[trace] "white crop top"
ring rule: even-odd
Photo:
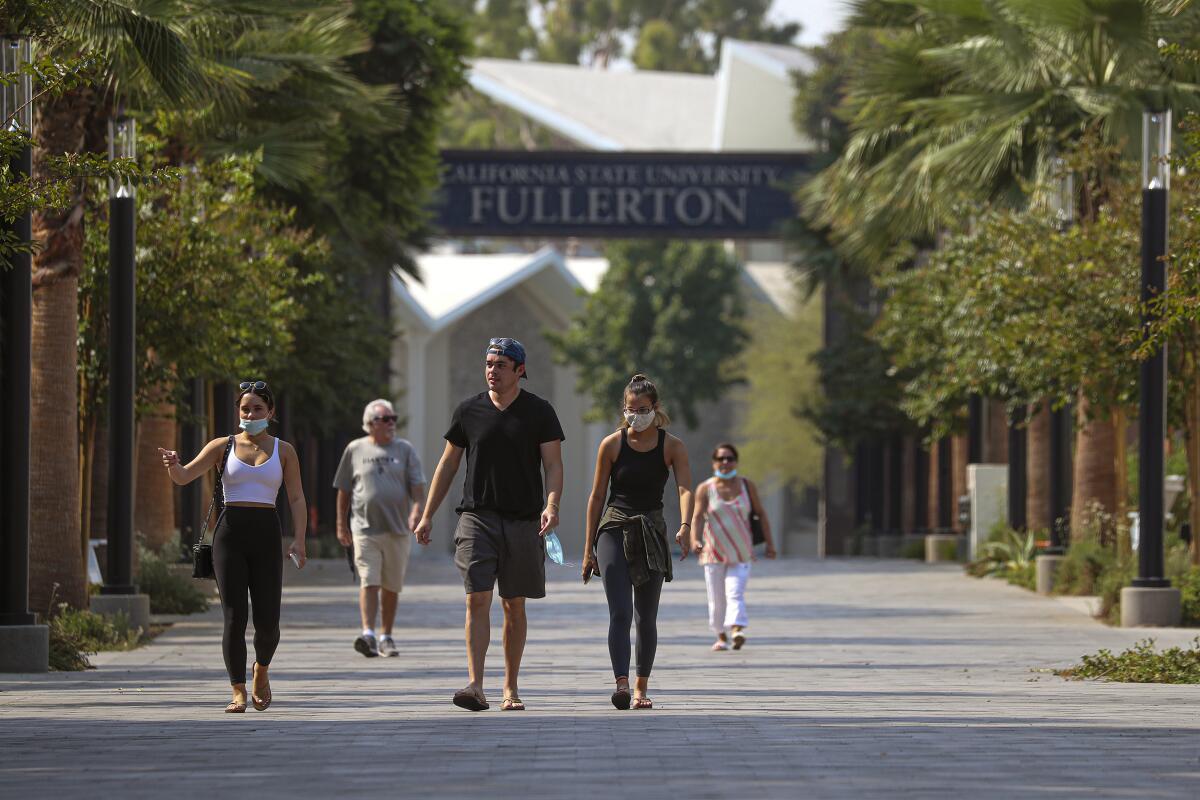
[[[249,502],[274,505],[284,476],[279,455],[280,440],[275,437],[273,451],[267,462],[258,466],[247,464],[237,458],[235,450],[231,450],[222,478],[224,501],[227,504],[234,502]]]

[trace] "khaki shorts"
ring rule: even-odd
[[[353,538],[355,564],[360,580],[361,586],[380,586],[388,591],[401,592],[407,568],[413,535],[405,533],[388,533],[372,534],[354,533]]]

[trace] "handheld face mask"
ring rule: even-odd
[[[269,424],[269,419],[263,419],[253,420],[243,419],[239,421],[240,428],[251,436],[259,434],[266,430]]]
[[[546,553],[550,560],[556,564],[570,567],[575,565],[565,563],[563,549],[561,543],[555,531],[549,531],[544,538]]]

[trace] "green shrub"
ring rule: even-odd
[[[132,628],[128,619],[123,613],[108,617],[85,610],[73,609],[61,603],[47,619],[49,631],[49,669],[56,671],[77,671],[92,668],[86,656],[100,651],[129,650],[141,644],[143,631]]]
[[[1195,567],[1172,581],[1174,585],[1180,589],[1181,593],[1182,617],[1182,625],[1189,627],[1200,627],[1200,567]]]
[[[1033,591],[1036,587],[1036,567],[1034,562],[1029,562],[1018,567],[1010,569],[1003,574],[1003,576],[1007,582],[1013,585]]]
[[[1090,538],[1075,543],[1070,546],[1059,565],[1055,578],[1054,593],[1066,595],[1093,595],[1097,593],[1097,587],[1103,574],[1116,565],[1117,557],[1114,548],[1105,547]]]
[[[1055,672],[1062,677],[1074,680],[1092,679],[1118,682],[1190,684],[1200,683],[1200,637],[1194,640],[1190,649],[1173,647],[1161,652],[1155,652],[1153,639],[1143,640],[1116,656],[1106,648],[1093,655],[1084,655],[1079,665]]]
[[[1020,581],[1017,585],[1024,585],[1023,573],[1033,565],[1037,532],[1020,532],[1006,527],[999,529],[994,529],[988,540],[981,547],[981,555],[967,566],[968,573],[978,577],[987,576],[1006,577],[1011,573],[1020,573]]]
[[[1120,615],[1120,595],[1121,589],[1131,584],[1136,572],[1136,558],[1122,556],[1115,559],[1114,563],[1097,578],[1095,586],[1096,594],[1101,598],[1101,607],[1098,616],[1110,624],[1114,625],[1119,623]]]
[[[922,560],[925,558],[925,546],[923,541],[911,541],[904,546],[901,554],[903,558]]]
[[[71,630],[56,623],[56,618],[52,617],[48,620],[49,638],[49,651],[48,666],[51,671],[80,671],[92,668],[87,656],[88,651],[84,642],[78,635]]]
[[[938,560],[943,561],[954,561],[958,559],[958,547],[957,542],[949,541],[939,541],[936,549]]]
[[[169,542],[158,554],[138,544],[139,568],[137,582],[140,590],[149,596],[151,611],[157,614],[188,614],[202,612],[208,608],[208,598],[194,586],[190,578],[172,572],[165,554],[173,554],[180,551]]]

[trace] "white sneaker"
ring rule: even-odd
[[[395,657],[399,656],[399,652],[392,637],[388,636],[384,636],[379,640],[378,653],[385,657]]]

